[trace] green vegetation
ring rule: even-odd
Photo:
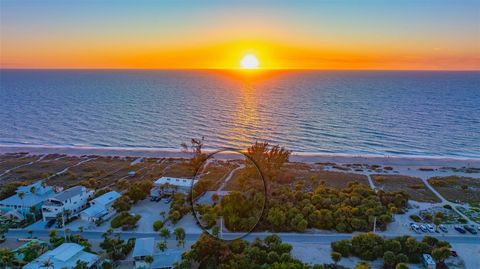
[[[190,204],[188,200],[188,196],[182,193],[175,193],[172,197],[172,201],[170,205],[170,209],[169,213],[168,218],[173,224],[175,224],[185,215],[190,212],[191,207]]]
[[[130,214],[127,212],[121,212],[119,215],[112,219],[111,223],[111,227],[115,229],[121,227],[123,231],[124,230],[130,230],[136,227],[136,224],[141,217],[140,215],[134,215]]]
[[[444,197],[448,200],[453,202],[462,203],[476,203],[480,202],[480,192],[478,191],[480,188],[480,181],[478,178],[455,176],[448,176],[444,177],[433,177],[428,179],[428,182]]]
[[[57,247],[66,242],[70,242],[76,243],[83,246],[85,249],[85,251],[91,251],[91,245],[88,240],[82,237],[81,234],[69,234],[70,232],[65,231],[66,237],[66,241],[65,240],[65,236],[59,236],[57,230],[53,229],[49,231],[49,241],[52,247],[56,248]]]
[[[118,234],[113,236],[111,228],[101,236],[105,239],[100,243],[100,248],[104,249],[109,259],[115,261],[119,260],[124,259],[133,248],[134,246],[134,239],[130,239],[126,242],[120,238]]]
[[[415,238],[408,236],[397,237],[390,239],[385,239],[378,235],[371,233],[365,233],[353,236],[352,240],[342,240],[331,243],[332,251],[340,253],[344,257],[356,256],[364,260],[371,261],[381,258],[384,260],[384,268],[394,268],[402,263],[419,263],[421,260],[421,254],[425,253],[429,254],[440,263],[450,256],[450,246],[448,242],[439,240],[433,237],[425,236],[420,243]]]
[[[269,196],[269,206],[261,222],[261,227],[265,229],[277,231],[303,231],[307,228],[314,228],[330,230],[333,229],[339,232],[368,231],[372,229],[376,217],[378,229],[384,229],[388,223],[392,221],[392,214],[404,209],[407,205],[408,195],[402,192],[386,192],[380,191],[376,193],[367,186],[356,183],[351,183],[348,187],[342,190],[338,190],[324,186],[320,186],[313,192],[306,193],[301,190],[292,191],[288,186],[283,186],[272,191]]]
[[[153,223],[153,227],[154,231],[158,231],[164,226],[164,222],[160,220],[158,220]]]
[[[472,205],[468,207],[458,206],[456,208],[465,215],[473,221],[477,223],[480,223],[480,206],[474,206]],[[461,222],[464,223],[466,223],[466,219],[465,222]]]
[[[214,238],[209,235],[204,233],[194,245],[192,245],[191,249],[182,255],[182,260],[177,264],[175,268],[180,269],[192,268],[193,263],[198,269],[215,268],[266,268],[285,269],[290,268],[301,269],[313,268],[305,264],[291,256],[292,245],[283,243],[277,235],[266,236],[264,240],[257,239],[251,243],[243,240],[238,240],[228,243]],[[320,264],[313,267],[314,268],[324,268]]]

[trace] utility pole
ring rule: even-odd
[[[65,210],[63,210],[62,213],[62,225],[63,229],[64,237],[65,242],[67,242],[67,239],[65,227],[65,220],[64,216],[65,214]]]
[[[223,239],[223,217],[221,217],[220,222],[220,239]]]
[[[374,218],[374,224],[373,229],[373,233],[376,233],[376,222],[377,218],[375,216]]]

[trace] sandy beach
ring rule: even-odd
[[[364,155],[334,154],[308,153],[293,152],[290,161],[294,162],[315,163],[359,164],[364,164],[373,165],[373,164],[409,167],[413,168],[428,167],[472,167],[476,168],[480,167],[480,159],[468,158],[435,157],[425,156],[398,156]],[[90,155],[106,156],[135,157],[179,158],[189,158],[191,155],[178,149],[150,148],[131,148],[109,147],[88,147],[84,146],[80,147],[72,146],[46,146],[16,145],[12,146],[8,145],[0,145],[0,154],[11,153],[26,152],[37,155],[48,154],[62,154],[75,156]],[[226,151],[215,154],[215,158],[220,159],[237,159],[239,155],[230,151]],[[204,150],[208,153],[213,153],[217,150]]]

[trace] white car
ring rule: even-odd
[[[426,225],[428,230],[430,233],[434,233],[435,231],[434,227],[430,224],[428,224]]]

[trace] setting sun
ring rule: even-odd
[[[257,69],[259,66],[259,62],[257,58],[253,55],[252,54],[248,54],[244,56],[240,62],[240,65],[242,69]]]

